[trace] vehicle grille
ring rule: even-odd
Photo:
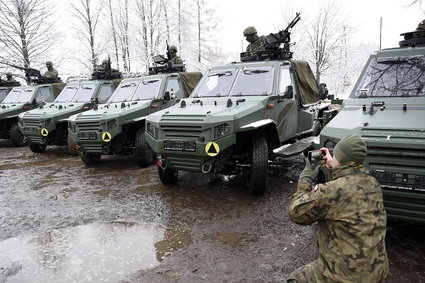
[[[94,115],[87,115],[87,114],[81,117],[77,117],[76,122],[76,130],[77,132],[82,131],[89,131],[93,132],[94,131],[96,132],[100,130],[100,121],[101,115],[98,114]]]
[[[40,126],[41,120],[40,120],[42,115],[40,114],[34,114],[27,112],[29,113],[26,113],[23,119],[24,123],[25,126],[29,127]]]
[[[361,133],[362,138],[366,141],[368,152],[366,163],[370,175],[374,176],[381,184],[385,188],[407,190],[421,192],[425,193],[425,132],[408,130],[367,130],[363,129]]]
[[[203,127],[203,123],[206,116],[204,115],[163,115],[161,119],[161,126],[160,124],[161,129],[164,133],[164,138],[190,138],[197,139],[205,129]],[[182,124],[186,124],[189,123],[194,123],[199,125],[186,125],[182,126]]]

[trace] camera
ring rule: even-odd
[[[324,150],[313,150],[308,152],[308,157],[309,161],[315,160],[316,161],[325,160],[326,151]]]

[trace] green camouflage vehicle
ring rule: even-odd
[[[20,83],[18,82],[9,82],[5,81],[0,78],[0,103],[1,103],[10,91],[11,91],[13,87],[20,86]]]
[[[133,154],[140,165],[144,166],[152,164],[155,160],[155,156],[144,140],[145,133],[144,127],[146,115],[170,107],[182,98],[186,98],[201,78],[201,73],[175,72],[184,70],[184,66],[169,66],[151,68],[151,75],[135,78],[130,78],[123,80],[106,104],[93,109],[70,117],[68,123],[70,135],[79,151],[82,161],[87,165],[92,165],[100,161],[102,155],[125,154]]]
[[[267,186],[268,162],[276,155],[274,150],[284,145],[306,137],[319,135],[325,118],[331,113],[328,104],[321,103],[319,95],[319,87],[307,62],[291,60],[292,54],[289,50],[289,33],[287,29],[277,34],[271,34],[267,40],[269,44],[261,51],[241,53],[242,62],[213,67],[207,72],[189,98],[182,100],[175,106],[148,116],[146,120],[146,141],[158,155],[158,170],[161,181],[165,184],[176,184],[179,170],[205,173],[238,174],[247,174],[248,190],[254,194],[263,194]],[[300,147],[296,150],[292,149],[292,154],[301,152],[311,145],[311,141],[304,147]],[[286,45],[283,49],[279,47],[281,42]],[[278,42],[273,41],[278,37]]]
[[[68,124],[67,119],[72,115],[91,109],[100,103],[105,103],[110,97],[121,80],[121,72],[111,72],[111,67],[101,72],[94,72],[91,80],[87,80],[76,82],[69,82],[53,103],[42,104],[39,108],[23,113],[19,114],[19,126],[20,130],[27,138],[31,151],[39,153],[46,150],[47,145],[55,145],[64,146],[69,145],[69,150],[72,155],[76,155],[79,153],[75,150],[75,146],[71,139],[68,145]]]
[[[368,156],[366,160],[366,171],[379,181],[383,189],[384,201],[387,213],[389,217],[402,220],[425,223],[425,84],[425,38],[415,38],[411,37],[400,42],[400,48],[395,48],[378,51],[370,56],[349,98],[344,101],[340,112],[323,130],[320,136],[320,144],[315,147],[325,147],[332,149],[339,140],[348,135],[359,134],[366,143],[368,148]]]
[[[65,83],[54,83],[50,84],[42,84],[14,87],[0,104],[0,138],[10,138],[14,146],[20,146],[24,145],[24,136],[20,133],[18,125],[18,115],[29,110],[37,108],[42,104],[46,102],[52,102],[64,87]]]

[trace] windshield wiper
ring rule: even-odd
[[[225,71],[227,72],[216,73],[208,75],[208,77],[216,76],[220,77],[225,76],[231,76],[232,74],[232,72],[230,71]]]
[[[153,80],[145,81],[142,82],[144,85],[154,83],[159,81],[158,78],[157,80]]]
[[[268,70],[263,70],[257,69],[255,70],[244,70],[244,74],[247,75],[258,74],[267,73],[270,71]]]
[[[92,87],[82,86],[82,89],[90,89],[90,90],[94,88]]]
[[[135,83],[129,83],[131,84],[124,85],[119,88],[125,88],[137,86],[136,85]]]

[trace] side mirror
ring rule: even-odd
[[[322,100],[326,99],[327,97],[328,99],[328,92],[327,85],[324,83],[320,83],[319,86],[319,98]]]
[[[287,87],[286,85],[285,93],[284,91],[283,98],[290,99],[294,97],[293,90],[293,86],[289,85]]]
[[[32,100],[32,103],[35,107],[37,104],[37,102],[35,98]]]
[[[170,93],[171,92],[166,91],[164,94],[164,99],[163,97],[164,101],[170,101],[171,98]]]

